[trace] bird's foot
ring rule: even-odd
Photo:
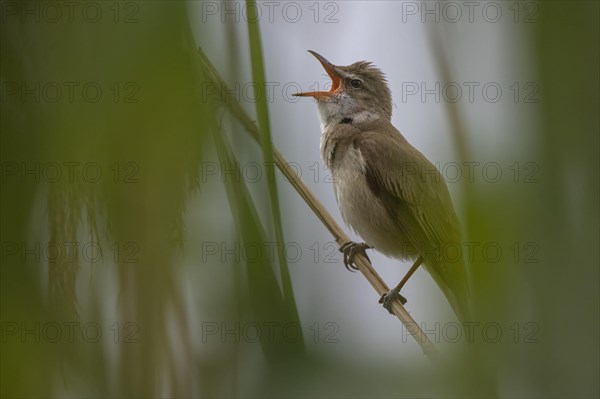
[[[359,270],[354,261],[354,257],[358,254],[363,256],[370,262],[368,255],[366,253],[366,249],[374,248],[369,245],[365,243],[357,243],[349,241],[345,243],[340,247],[340,252],[344,253],[344,259],[343,259],[345,267],[351,271]]]
[[[382,304],[385,309],[387,309],[390,314],[393,314],[392,307],[393,302],[397,299],[400,300],[401,304],[404,305],[407,301],[407,299],[401,295],[400,296],[399,290],[393,289],[387,293],[383,294],[379,300],[379,303]]]

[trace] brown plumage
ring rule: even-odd
[[[465,321],[471,317],[467,272],[463,257],[446,256],[462,248],[460,225],[444,179],[431,162],[408,142],[391,123],[392,97],[384,74],[369,62],[361,61],[348,66],[335,66],[317,53],[311,52],[321,63],[332,79],[332,89],[327,92],[306,92],[297,95],[314,97],[317,101],[322,124],[321,155],[334,176],[334,190],[344,221],[368,244],[384,254],[398,259],[415,261],[415,265],[397,288],[381,299],[388,310],[394,299],[406,300],[398,293],[401,287],[421,261],[442,291],[460,319]],[[361,253],[366,246],[359,244],[353,244],[346,247]]]

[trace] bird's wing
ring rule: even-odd
[[[446,184],[442,176],[433,164],[399,135],[381,137],[381,133],[371,132],[365,132],[356,138],[354,144],[361,152],[365,160],[367,181],[376,194],[391,196],[399,203],[400,207],[394,205],[392,212],[402,208],[405,212],[395,215],[408,226],[414,227],[413,231],[422,233],[422,237],[415,236],[415,242],[426,240],[429,245],[445,245],[455,240],[452,244],[457,244],[460,239],[460,228]],[[422,250],[428,249],[423,246]],[[409,217],[414,220],[405,219]]]
[[[449,261],[448,257],[455,251],[462,250],[460,226],[445,181],[435,166],[397,132],[390,134],[375,132],[363,132],[355,138],[353,145],[363,154],[365,162],[365,175],[369,185],[373,191],[386,205],[391,217],[398,222],[398,226],[415,247],[416,251],[425,258],[425,266],[444,293],[455,310],[461,318],[469,317],[467,272],[462,258]]]

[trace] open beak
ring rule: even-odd
[[[336,67],[321,55],[311,50],[307,51],[317,58],[322,65],[332,81],[331,87],[329,91],[323,91],[305,92],[293,94],[295,96],[308,96],[313,97],[318,100],[319,98],[332,96],[331,95],[335,92],[341,87],[341,80],[340,76],[336,73]]]

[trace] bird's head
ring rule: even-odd
[[[336,66],[317,53],[309,50],[320,62],[331,79],[332,83],[330,90],[298,93],[294,96],[311,96],[317,101],[322,122],[325,126],[332,122],[338,122],[347,118],[355,123],[367,122],[374,119],[383,118],[391,121],[392,107],[391,93],[384,74],[369,62],[360,61],[348,66]]]

